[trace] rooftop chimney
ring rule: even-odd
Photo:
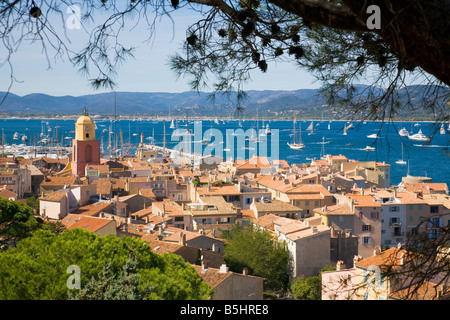
[[[203,255],[202,258],[201,262],[202,272],[206,271],[207,269],[207,262],[203,259]]]
[[[180,235],[179,244],[183,246],[186,246],[186,234],[182,232],[180,232]]]
[[[219,273],[228,273],[229,269],[230,268],[224,263],[220,266]]]
[[[242,274],[245,276],[248,276],[248,269],[249,268],[245,267],[244,266]]]
[[[336,267],[336,271],[340,271],[346,269],[346,266],[342,260],[338,260],[340,261],[337,261]]]

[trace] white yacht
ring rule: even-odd
[[[368,151],[374,151],[375,149],[376,148],[369,146],[365,146],[367,147],[363,150]]]
[[[399,133],[399,136],[407,136],[409,135],[408,131],[404,128],[403,127],[400,131],[399,129],[398,135]]]
[[[418,141],[428,141],[431,139],[429,138],[423,134],[421,128],[418,133],[411,135],[410,135],[407,137],[411,140]]]
[[[376,139],[378,138],[378,136],[375,132],[374,134],[368,135],[367,138],[371,138]]]

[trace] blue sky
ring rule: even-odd
[[[142,24],[130,31],[132,24],[127,27],[124,40],[136,47],[135,58],[128,61],[118,69],[117,85],[117,91],[148,92],[180,92],[190,90],[185,79],[178,79],[168,66],[168,56],[178,51],[185,37],[185,31],[191,23],[197,21],[198,15],[190,11],[181,10],[175,12],[174,17],[175,24],[166,17],[156,24],[156,32],[152,43],[144,43],[149,35]],[[33,93],[42,93],[59,96],[68,95],[76,96],[95,93],[104,91],[96,91],[91,88],[86,77],[80,74],[74,66],[65,58],[50,61],[50,68],[39,44],[35,43],[24,42],[18,51],[14,53],[12,60],[14,71],[14,75],[20,83],[15,83],[11,89],[12,93],[22,95]],[[244,90],[291,90],[307,88],[318,88],[319,85],[311,75],[292,64],[280,63],[269,65],[268,71],[264,74],[257,69],[251,74],[252,80],[245,85]],[[75,50],[80,49],[87,39],[87,33],[82,29],[68,29],[66,42],[70,41],[69,46]],[[0,70],[0,91],[6,91],[9,83],[9,69],[5,64]],[[84,25],[86,29],[92,28],[94,24]],[[96,19],[93,23],[99,23],[101,19]],[[49,48],[50,58],[52,58],[51,50]]]

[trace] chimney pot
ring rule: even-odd
[[[229,269],[229,267],[227,267],[227,266],[225,263],[221,265],[219,271],[219,273],[228,273]]]

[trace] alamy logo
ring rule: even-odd
[[[79,267],[75,265],[71,265],[67,268],[66,273],[72,274],[68,277],[66,284],[69,290],[70,289],[76,289],[80,290],[81,288],[81,272]]]
[[[79,6],[75,5],[72,5],[67,7],[66,13],[71,15],[67,18],[66,23],[66,27],[71,30],[77,29],[81,29],[81,11]]]
[[[369,7],[368,5],[366,12],[367,14],[371,14],[366,21],[366,26],[367,24],[368,29],[372,30],[375,29],[381,29],[381,11],[379,6],[375,5],[370,5]]]
[[[367,287],[367,288],[374,289],[378,288],[382,285],[382,281],[380,269],[378,266],[372,265],[367,268],[363,275],[364,277],[364,282]]]

